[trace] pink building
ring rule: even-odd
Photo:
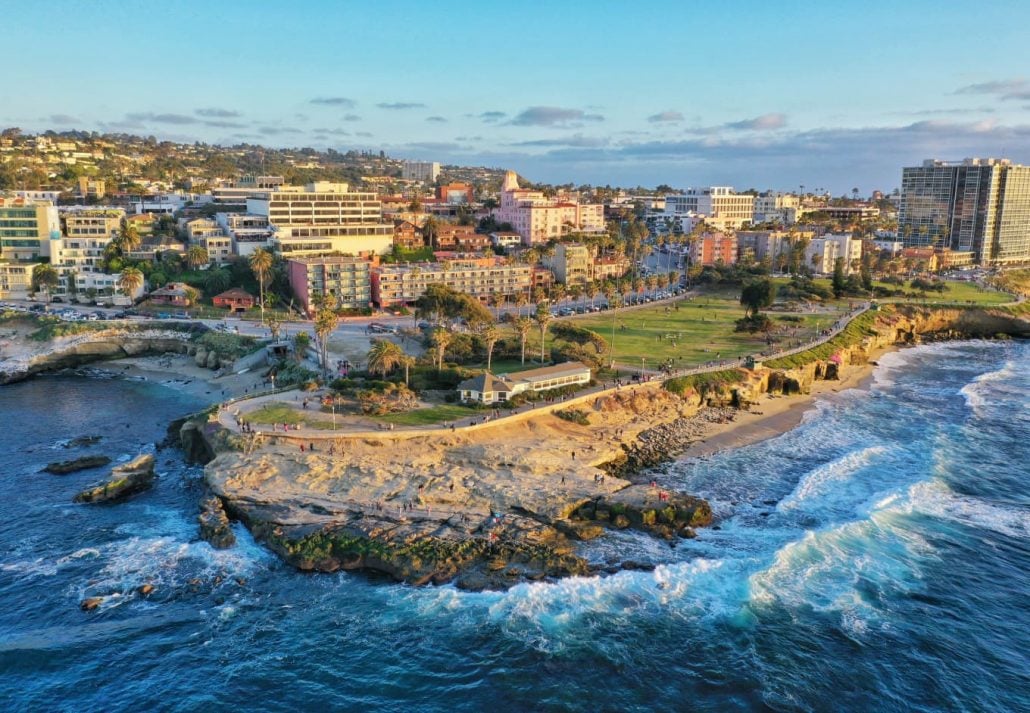
[[[713,266],[717,264],[731,265],[737,263],[737,239],[735,235],[722,233],[706,233],[698,239],[690,244],[689,253],[691,264],[696,265]]]
[[[603,204],[581,204],[565,198],[549,199],[542,192],[519,188],[516,173],[507,171],[500,195],[500,205],[493,213],[499,223],[510,223],[526,245],[542,243],[572,232],[601,233],[605,230]]]

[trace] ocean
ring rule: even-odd
[[[57,375],[0,387],[4,437],[0,465],[0,711],[236,710],[515,711],[1007,711],[1030,710],[1030,343],[966,341],[925,346],[885,355],[868,390],[849,390],[822,398],[797,428],[777,438],[707,458],[672,462],[653,474],[663,485],[710,498],[719,525],[673,547],[638,533],[615,533],[584,545],[583,553],[596,562],[636,561],[657,564],[654,570],[516,586],[505,592],[464,593],[450,586],[417,588],[358,573],[304,575],[287,567],[236,526],[237,547],[215,551],[197,537],[197,502],[204,494],[200,468],[186,465],[174,449],[158,451],[156,488],[121,505],[73,506],[71,496],[103,474],[103,469],[61,476],[38,472],[46,463],[93,452],[127,460],[163,438],[167,423],[206,404],[153,382]],[[78,603],[86,596],[105,597],[98,611],[81,612]],[[96,445],[65,448],[70,438],[101,435]],[[148,598],[135,591],[146,582],[156,587]]]

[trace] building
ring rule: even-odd
[[[539,392],[559,388],[588,384],[592,377],[590,368],[579,362],[567,362],[560,364],[496,377],[486,372],[463,382],[456,387],[462,401],[477,401],[483,403],[492,403],[507,400],[521,392]]]
[[[437,199],[451,205],[467,205],[474,202],[474,189],[470,184],[458,182],[436,187],[435,194]]]
[[[92,290],[99,292],[113,292],[117,287],[117,275],[109,275],[103,272],[105,254],[109,245],[119,231],[125,215],[124,210],[113,208],[90,208],[73,207],[61,209],[59,214],[63,235],[60,240],[51,240],[51,262],[59,273],[59,285],[54,294],[75,299],[77,294]]]
[[[368,309],[372,299],[370,269],[371,264],[368,260],[345,256],[327,256],[321,257],[298,258],[290,259],[287,264],[287,276],[292,289],[307,315],[315,312],[315,304],[320,297],[327,296],[341,309]]]
[[[256,302],[256,298],[251,294],[240,288],[232,288],[217,295],[212,298],[213,305],[217,307],[224,307],[234,312],[242,312],[255,306]]]
[[[690,188],[683,194],[671,194],[666,196],[665,214],[671,216],[695,214],[703,217],[706,224],[718,230],[735,230],[754,222],[754,197],[749,194],[736,194],[731,187],[712,186],[701,188]]]
[[[35,261],[51,255],[51,241],[61,239],[60,222],[58,208],[50,201],[0,196],[0,258],[13,262],[24,261]]]
[[[286,258],[339,254],[356,256],[389,253],[392,249],[394,228],[392,222],[384,222],[380,203],[372,193],[350,191],[347,184],[317,182],[303,186],[284,186],[265,195],[247,200],[247,212],[266,218],[273,233],[273,242],[279,252]]]
[[[438,162],[405,161],[402,167],[402,179],[407,180],[416,181],[426,183],[434,183],[440,174],[441,167]]]
[[[753,200],[753,223],[769,222],[790,225],[797,221],[801,204],[800,198],[792,193],[787,193],[768,191],[755,196]]]
[[[501,258],[486,257],[461,259],[443,263],[416,263],[397,265],[383,265],[372,268],[372,302],[380,307],[387,307],[411,304],[421,296],[430,284],[443,284],[457,291],[471,295],[485,302],[494,294],[502,294],[509,297],[521,293],[529,294],[533,279],[533,268],[529,265],[510,263]]]
[[[488,234],[494,246],[506,249],[522,244],[522,236],[516,232],[510,231],[499,231]]]
[[[805,249],[803,264],[818,274],[830,274],[834,272],[837,258],[842,258],[845,275],[855,270],[862,257],[862,240],[854,239],[850,233],[836,235],[827,235],[811,239]]]
[[[812,231],[798,230],[783,231],[778,230],[754,231],[736,231],[738,247],[738,260],[750,258],[758,262],[766,259],[775,262],[778,257],[789,254],[795,242],[799,240],[810,240],[816,234]]]
[[[106,184],[104,179],[86,176],[80,176],[78,179],[78,193],[80,197],[102,199],[106,194]]]
[[[231,239],[232,254],[244,257],[248,257],[258,249],[270,249],[272,245],[272,231],[265,216],[242,213],[224,213],[220,212],[215,214],[215,220],[222,232]]]
[[[898,240],[882,239],[871,240],[871,242],[874,248],[879,251],[889,253],[891,257],[895,257],[901,253],[904,247],[904,243]]]
[[[731,265],[737,263],[737,239],[735,235],[724,233],[707,233],[688,243],[688,254],[692,265],[712,266],[719,265]]]
[[[541,192],[520,188],[515,172],[507,171],[500,195],[500,206],[492,212],[499,223],[509,223],[527,245],[542,243],[573,232],[592,233],[603,233],[605,229],[604,208],[602,204],[581,204],[568,198],[549,199]]]
[[[559,243],[555,248],[553,256],[546,258],[543,263],[551,269],[558,283],[569,285],[586,283],[593,279],[593,256],[587,246],[580,244],[573,244]]]
[[[838,206],[826,205],[818,209],[817,212],[824,214],[832,220],[846,224],[854,223],[878,219],[881,213],[880,209],[872,206]]]
[[[0,258],[0,299],[27,299],[31,291],[33,270],[41,263],[37,262],[11,262]]]
[[[394,220],[394,226],[393,243],[396,248],[402,250],[417,250],[425,247],[425,241],[422,233],[419,227],[412,222],[407,220]]]
[[[449,224],[437,224],[433,238],[433,250],[448,250],[468,252],[479,252],[490,246],[490,239],[488,235],[476,233],[474,226],[468,226]]]
[[[959,162],[928,160],[918,167],[903,168],[901,202],[899,217],[899,237],[907,247],[946,247],[959,252],[972,252],[977,263],[987,265],[1018,263],[1030,260],[1030,166],[1014,164],[1004,159],[969,158]]]
[[[285,181],[282,176],[243,176],[236,182],[226,182],[211,189],[212,202],[219,205],[238,207],[246,206],[248,198],[264,196],[271,191],[277,190],[284,185]]]
[[[628,257],[617,255],[611,256],[598,256],[593,259],[592,270],[592,279],[598,281],[609,279],[617,279],[623,277],[628,271],[630,267],[630,261]]]
[[[191,303],[191,295],[195,291],[184,283],[171,282],[161,288],[151,291],[148,296],[149,301],[154,304],[181,307],[188,307]]]

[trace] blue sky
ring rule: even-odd
[[[1030,163],[1030,2],[862,2],[515,2],[505,3],[185,1],[58,0],[45,3],[0,0],[4,39],[0,46],[0,124],[34,130],[71,128],[135,133],[176,140],[385,150],[395,156],[512,168],[533,180],[622,185],[727,185],[776,189],[889,190],[899,183],[901,167],[926,159],[998,154]]]

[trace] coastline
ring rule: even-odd
[[[183,392],[202,400],[208,400],[212,404],[243,395],[249,390],[253,391],[261,388],[263,380],[259,369],[253,369],[241,374],[232,372],[222,373],[196,365],[192,357],[178,354],[128,357],[94,364],[89,367],[95,371],[110,374],[117,378],[133,379],[157,384]]]

